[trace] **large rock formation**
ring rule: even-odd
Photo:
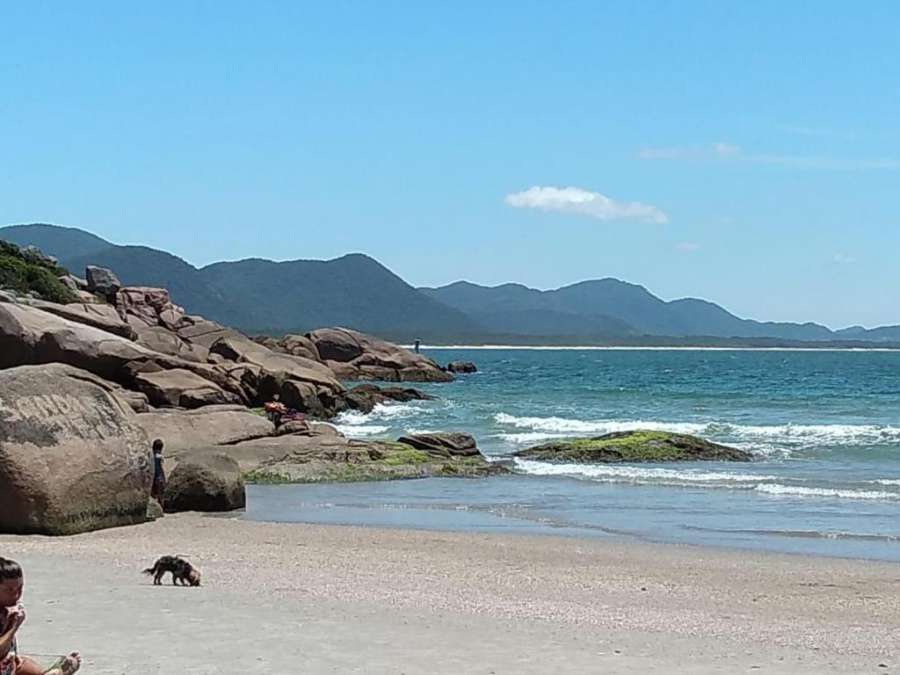
[[[239,403],[240,399],[235,395],[227,392],[212,382],[188,370],[178,368],[151,372],[140,372],[136,374],[134,380],[136,388],[147,396],[152,405],[162,407],[198,408],[203,406],[219,404]]]
[[[133,327],[123,320],[117,311],[112,305],[101,303],[88,303],[84,302],[64,304],[58,304],[41,300],[28,300],[25,304],[59,316],[74,322],[94,327],[113,334],[132,340],[136,339],[136,333]]]
[[[330,367],[338,378],[344,380],[381,380],[397,382],[445,382],[453,380],[453,376],[442,369],[432,360],[388,342],[346,328],[327,328],[310,332],[308,336],[322,361]]]
[[[167,453],[205,447],[230,445],[244,441],[273,435],[275,431],[274,425],[267,419],[242,406],[232,405],[211,405],[189,411],[179,410],[159,410],[137,415],[135,422],[143,428],[149,438],[154,439],[159,438],[164,441]]]
[[[182,308],[172,303],[166,289],[151,287],[126,287],[118,290],[115,296],[116,307],[122,318],[137,328],[161,326],[173,331],[185,325],[185,313]]]
[[[710,461],[752,461],[752,455],[745,451],[711,442],[698,437],[661,431],[636,430],[638,431],[617,432],[591,438],[562,439],[522,450],[514,454],[519,458],[552,462],[611,463],[630,462],[641,462]]]
[[[115,388],[83,371],[61,364],[11,368],[0,372],[0,532],[58,534],[68,534],[106,527],[143,522],[146,517],[152,467],[148,439],[140,427],[134,423],[136,416],[127,404],[115,396]]]
[[[222,453],[216,453],[188,458],[178,463],[169,476],[163,499],[165,512],[196,511],[212,512],[227,511],[244,508],[246,501],[244,482],[239,465],[235,460]]]
[[[432,361],[375,338],[343,329],[326,329],[307,336],[250,339],[236,331],[186,312],[172,302],[165,288],[124,287],[110,270],[89,267],[86,281],[62,275],[50,262],[42,262],[60,290],[61,303],[40,299],[32,292],[0,292],[0,526],[10,531],[64,533],[145,520],[150,479],[149,440],[161,437],[174,464],[168,496],[171,510],[235,508],[243,504],[242,472],[248,472],[257,480],[360,480],[449,475],[488,475],[504,470],[481,456],[470,437],[414,438],[401,442],[347,440],[331,426],[292,420],[278,429],[258,410],[247,409],[278,397],[286,406],[326,419],[349,407],[368,411],[382,401],[432,398],[414,389],[359,385],[349,394],[337,378],[442,381],[453,379]]]
[[[218,338],[210,347],[210,352],[234,363],[252,366],[251,370],[241,370],[241,378],[248,378],[257,390],[257,398],[263,401],[269,401],[277,394],[286,406],[319,417],[327,417],[345,408],[343,399],[344,389],[327,367],[320,363],[302,357],[274,352],[242,335],[228,335]]]
[[[8,303],[0,305],[0,368],[55,362],[64,363],[80,368],[133,389],[137,389],[135,378],[139,373],[175,369],[188,370],[230,392],[243,402],[246,398],[240,383],[232,380],[227,374],[211,365],[190,362],[155,352],[124,338],[99,329],[72,321],[33,307]]]
[[[312,360],[322,362],[315,344],[309,337],[302,335],[289,334],[279,338],[275,338],[267,336],[258,336],[253,339],[260,344],[273,351],[299,356]]]
[[[209,359],[209,350],[204,346],[192,343],[184,339],[176,332],[162,326],[138,326],[135,330],[137,343],[155,352],[172,356],[188,361],[198,363],[207,363]]]

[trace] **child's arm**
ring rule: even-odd
[[[3,621],[5,624],[0,635],[0,660],[8,655],[12,648],[16,634],[25,617],[23,612],[16,608],[6,612]]]

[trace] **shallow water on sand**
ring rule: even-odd
[[[350,412],[338,419],[339,428],[350,437],[395,438],[403,433],[432,430],[464,430],[475,435],[483,452],[491,457],[507,457],[511,452],[552,438],[640,428],[663,429],[695,434],[753,452],[754,463],[701,463],[654,465],[577,465],[518,461],[522,475],[471,481],[438,479],[357,485],[250,487],[248,518],[467,530],[638,537],[654,540],[900,560],[900,352],[864,352],[593,350],[509,350],[432,350],[428,354],[440,362],[459,359],[476,361],[481,371],[448,384],[419,386],[440,397],[437,401],[381,406],[368,416]]]

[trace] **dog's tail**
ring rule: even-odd
[[[154,563],[153,567],[149,568],[143,570],[143,574],[151,575],[156,573],[158,564],[158,562]]]

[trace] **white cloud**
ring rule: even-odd
[[[567,187],[533,186],[527,190],[507,195],[504,200],[507,205],[517,208],[528,208],[587,216],[603,221],[613,221],[630,220],[662,224],[668,221],[667,215],[657,207],[639,202],[619,202],[598,193],[575,187]]]
[[[712,151],[716,157],[731,157],[739,155],[741,152],[741,148],[736,145],[724,142],[717,142],[712,144]]]
[[[801,169],[833,170],[842,171],[890,170],[900,170],[900,159],[890,158],[846,158],[826,156],[815,156],[755,153],[745,152],[741,147],[727,142],[717,142],[703,145],[659,147],[646,147],[639,150],[636,157],[645,160],[727,160],[749,163],[786,166]]]
[[[637,153],[640,159],[656,160],[665,159],[717,159],[735,157],[741,154],[741,147],[725,142],[717,142],[708,144],[684,146],[654,147],[644,147]]]
[[[677,244],[675,248],[679,251],[688,253],[697,251],[701,248],[700,244],[693,242],[682,242]]]
[[[849,255],[842,253],[836,253],[833,257],[832,261],[836,264],[841,265],[845,265],[852,264],[856,262],[855,258]]]

